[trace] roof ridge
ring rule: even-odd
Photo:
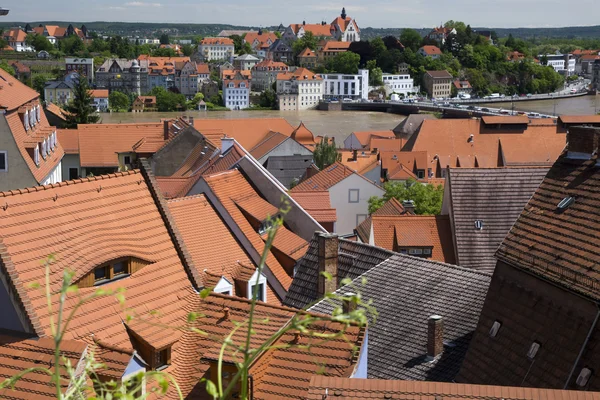
[[[205,199],[208,203],[208,201],[203,193],[200,193],[200,194],[170,199],[167,200],[167,203],[174,203],[183,201],[187,200],[200,199]],[[190,179],[188,178],[181,178],[184,179]]]
[[[15,189],[10,191],[0,192],[0,197],[7,197],[16,195],[21,194],[37,192],[54,188],[78,184],[108,179],[117,178],[123,176],[139,174],[140,173],[139,169],[134,169],[132,170],[124,171],[108,174],[96,176],[75,179],[75,180],[62,181],[57,183],[31,187],[27,188],[19,189]]]

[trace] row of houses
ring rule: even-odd
[[[480,132],[456,124],[451,130],[458,155],[445,143],[435,143],[429,135],[445,136],[447,131],[428,119],[406,142],[415,153],[424,144],[446,150],[424,161],[437,160],[445,171],[446,198],[442,215],[425,219],[413,214],[414,204],[392,200],[357,226],[359,241],[332,233],[349,219],[345,211],[353,211],[378,184],[340,162],[318,171],[310,160],[318,138],[303,124],[295,127],[283,120],[204,120],[180,118],[153,124],[115,124],[83,125],[72,131],[51,128],[41,109],[38,95],[0,70],[2,121],[0,155],[4,155],[0,214],[2,317],[0,321],[0,354],[4,376],[45,362],[54,371],[52,329],[45,295],[31,284],[48,279],[57,291],[65,268],[70,268],[80,292],[68,294],[63,312],[74,312],[59,352],[77,369],[93,351],[100,381],[131,382],[139,371],[165,371],[176,378],[181,395],[187,399],[207,398],[205,379],[217,384],[219,352],[227,333],[247,320],[254,291],[257,295],[255,337],[268,337],[280,331],[301,311],[317,321],[306,330],[292,329],[278,336],[272,349],[259,353],[251,368],[251,398],[401,398],[444,397],[507,399],[596,398],[598,362],[594,340],[599,333],[595,261],[598,257],[597,197],[600,132],[594,117],[564,117],[551,127],[508,120],[478,121]],[[35,372],[33,378],[2,389],[2,397],[55,398],[51,376]],[[366,307],[367,325],[325,321],[338,308],[353,313],[353,303],[330,298],[329,291],[342,297],[358,294],[377,310],[376,319]],[[347,141],[357,152],[399,146],[404,139],[394,134],[354,132]],[[97,295],[76,311],[75,296],[97,293],[126,290],[126,310]],[[271,248],[264,250],[270,219],[284,207],[288,210]],[[488,158],[487,134],[491,143],[501,140],[503,166]],[[61,177],[64,165],[79,160],[77,175],[66,181]],[[226,355],[227,378],[236,373],[236,355]],[[50,253],[55,257],[47,272],[39,263]],[[292,191],[281,182],[295,179],[301,175]],[[151,383],[141,381],[141,394],[151,391]],[[551,134],[563,140],[560,148],[554,149]],[[406,124],[395,129],[399,134],[412,128]],[[545,141],[547,155],[535,151]],[[210,292],[204,299],[198,295],[205,288]],[[178,396],[172,386],[166,396]],[[466,165],[453,165],[452,157]],[[259,268],[264,251],[266,264]],[[280,168],[288,161],[294,168]],[[189,311],[202,318],[188,318]]]

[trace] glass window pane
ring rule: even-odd
[[[96,268],[94,272],[95,276],[95,280],[102,280],[107,278],[107,271],[106,267],[102,267],[100,268]]]
[[[127,273],[127,265],[125,261],[123,261],[121,262],[115,263],[113,266],[113,271],[114,275],[119,275]]]

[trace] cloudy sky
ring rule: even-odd
[[[449,19],[465,21],[473,26],[498,27],[551,27],[600,24],[600,6],[597,0],[581,0],[571,3],[560,0],[345,0],[341,1],[305,0],[300,1],[284,0],[229,0],[225,1],[205,0],[150,0],[146,1],[90,0],[1,0],[0,6],[11,9],[6,21],[32,21],[47,20],[70,21],[107,21],[201,23],[227,23],[237,25],[263,26],[307,22],[331,21],[345,5],[348,14],[356,19],[361,27],[431,27]]]

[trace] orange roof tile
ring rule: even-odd
[[[328,191],[324,191],[320,192],[294,192],[290,193],[295,201],[319,223],[327,223],[336,222],[337,220],[336,210],[331,207],[330,195]]]
[[[60,142],[64,149],[65,154],[79,154],[79,131],[75,129],[58,129],[57,131],[58,141]]]
[[[114,167],[118,166],[118,158],[117,153],[123,153],[132,152],[134,145],[144,138],[156,141],[164,140],[164,124],[161,122],[157,123],[119,124],[102,124],[80,125],[78,127],[79,134],[80,162],[81,166],[86,167]]]
[[[337,378],[320,375],[315,375],[311,378],[309,393],[304,396],[304,400],[323,400],[327,393],[334,393],[335,399],[344,400],[393,399],[414,400],[437,399],[472,399],[505,400],[513,399],[528,400],[600,400],[600,393],[587,391],[546,389],[525,387],[491,386],[470,384],[439,382],[360,379]]]
[[[398,251],[402,248],[432,247],[432,251],[431,260],[454,264],[455,258],[449,216],[445,216],[399,215],[401,216],[381,215],[373,215],[372,218],[375,245],[393,251]]]
[[[278,399],[303,399],[307,392],[311,376],[317,373],[338,377],[350,377],[356,364],[357,353],[363,342],[365,329],[355,326],[343,327],[339,323],[317,322],[309,327],[309,331],[334,336],[335,333],[342,334],[329,341],[304,333],[297,336],[297,331],[291,330],[282,335],[274,344],[272,349],[263,353],[250,368],[249,372],[253,377],[253,398],[257,400]],[[165,370],[175,376],[185,398],[205,396],[204,385],[198,385],[198,381],[204,377],[210,379],[210,368],[218,358],[223,336],[241,323],[247,321],[250,305],[248,300],[216,294],[212,294],[203,300],[198,299],[193,309],[200,316],[196,323],[197,328],[207,333],[207,335],[199,335],[188,330],[184,336],[174,347],[175,354],[186,354],[186,358],[175,358],[172,366]],[[259,302],[255,309],[255,322],[253,326],[255,334],[251,335],[250,347],[255,350],[265,339],[274,335],[298,312],[294,309],[274,306]],[[239,360],[241,353],[229,348],[225,353],[224,361],[231,363]],[[244,330],[240,329],[231,339],[236,348],[245,342]],[[306,314],[312,316],[320,316],[317,314]],[[294,343],[297,337],[299,343]],[[224,310],[228,310],[226,317]]]
[[[372,138],[386,139],[395,139],[396,137],[393,131],[389,130],[384,131],[357,131],[352,133],[363,146],[364,147],[369,147],[370,149],[371,143]]]
[[[229,45],[233,46],[234,44],[233,40],[229,38],[211,37],[207,37],[202,40],[201,45]]]
[[[322,170],[318,173],[310,178],[304,181],[290,191],[292,192],[316,192],[327,190],[353,174],[357,173],[339,162],[337,162],[332,165]],[[359,174],[356,174],[369,182],[373,183]]]
[[[197,63],[197,72],[198,74],[209,75],[210,73],[209,65],[204,63]]]
[[[252,266],[252,274],[256,270],[256,266],[251,260],[203,194],[169,201],[168,204],[178,229],[200,275],[209,274],[217,277],[215,285],[222,276],[233,284],[238,275],[239,264]],[[267,303],[280,304],[280,301],[269,286],[267,293]],[[199,231],[198,226],[203,226]]]
[[[284,226],[278,228],[276,235],[273,242],[273,247],[276,249],[289,256],[297,262],[301,258],[303,257],[308,249],[309,243],[289,230]],[[261,235],[265,243],[268,238],[268,233]]]
[[[186,196],[189,190],[185,190],[191,185],[195,184],[200,177],[200,175],[193,175],[195,176],[173,177],[155,177],[159,188],[164,197],[168,199],[172,199]]]
[[[302,27],[305,32],[312,32],[314,36],[318,37],[322,36],[327,37],[332,37],[331,30],[331,25],[313,24],[291,24],[290,27],[296,35]]]
[[[7,112],[15,110],[25,104],[38,99],[39,97],[39,93],[23,84],[17,79],[4,70],[0,69],[0,109],[5,109]]]
[[[307,47],[297,56],[300,57],[304,57],[302,58],[309,57],[316,57],[316,56],[315,52],[311,50],[311,49]]]
[[[558,118],[564,124],[600,124],[600,115],[563,115]]]
[[[419,180],[418,176],[409,168],[403,164],[399,163],[396,168],[388,172],[387,179],[391,181],[398,180]]]
[[[266,59],[260,62],[261,63],[256,64],[254,68],[259,69],[263,68],[268,69],[275,69],[288,70],[290,67],[286,64],[282,62],[278,62],[268,59]]]
[[[360,238],[363,243],[369,243],[371,230],[372,220],[372,216],[397,216],[406,215],[407,212],[402,205],[397,199],[392,197],[391,199],[386,202],[383,206],[376,211],[359,225],[355,229],[355,231]]]
[[[54,359],[54,340],[50,338],[26,339],[7,332],[0,332],[0,375],[4,380],[30,368],[42,367],[48,368],[53,374],[55,370]],[[52,377],[43,371],[33,371],[15,384],[14,388],[7,387],[0,390],[0,397],[6,399],[56,399],[56,386],[52,381]],[[69,384],[69,377],[62,357],[69,361],[73,368],[77,367],[83,354],[87,347],[85,343],[67,340],[61,344],[61,362],[60,367],[61,387],[64,394]]]
[[[414,151],[410,152],[398,151],[382,151],[380,154],[380,159],[382,163],[382,168],[386,170],[389,174],[397,170],[398,166],[402,165],[415,174],[417,169],[421,169],[427,172],[428,168],[433,168],[428,158],[428,153],[425,151]]]
[[[404,139],[395,139],[381,138],[373,136],[372,135],[370,143],[370,149],[374,151],[376,150],[381,151],[400,151],[404,144]]]
[[[272,32],[260,32],[262,33],[252,31],[247,33],[244,37],[244,41],[249,44],[253,45],[256,40],[260,44],[258,45],[269,44],[266,42],[270,41],[272,44],[279,38]]]
[[[431,45],[427,45],[420,48],[428,55],[441,55],[442,53],[442,51],[436,46]]]
[[[66,121],[67,117],[69,113],[58,106],[51,102],[47,102],[49,103],[46,103],[45,110],[51,113],[60,119],[64,121]]]
[[[19,42],[23,42],[26,40],[27,34],[27,33],[20,29],[11,29],[4,33],[3,34],[4,37],[11,41]]]
[[[446,119],[444,120],[428,120],[424,121],[420,131],[414,135],[404,147],[405,150],[424,151],[428,153],[428,163],[436,171],[435,175],[439,177],[438,162],[441,168],[452,167],[493,167],[507,165],[547,165],[553,163],[563,149],[566,143],[566,134],[558,132],[556,125],[540,125],[530,124],[526,126],[524,130],[516,130],[510,127],[503,129],[495,127],[488,128],[478,119]]]
[[[252,201],[259,202],[260,197],[241,173],[237,170],[232,170],[218,174],[204,177],[205,180],[219,200],[240,228],[246,237],[259,254],[263,253],[265,245],[256,228],[251,225],[247,217],[245,217],[239,205],[240,202],[248,202]],[[291,283],[291,277],[273,254],[269,251],[266,264],[280,284],[287,290]],[[266,200],[262,200],[261,204],[268,208],[260,208],[253,204],[249,205],[245,204],[247,213],[253,213],[255,218],[259,219],[267,214],[274,215],[274,209],[280,206],[265,205]],[[252,198],[255,200],[247,200]]]
[[[319,75],[305,68],[301,67],[296,69],[296,70],[292,72],[288,71],[279,73],[277,76],[277,80],[312,80],[321,81],[323,78]]]
[[[376,153],[364,152],[357,151],[357,156],[355,161],[354,158],[354,151],[343,151],[337,151],[341,156],[341,163],[352,170],[358,172],[359,174],[363,174],[370,171],[378,165],[379,165],[378,155]]]
[[[108,98],[109,96],[109,91],[106,89],[98,89],[96,90],[90,90],[91,94],[92,97],[97,98]]]
[[[326,41],[324,48],[323,46],[323,51],[338,51],[342,52],[344,51],[348,51],[350,46],[352,42],[330,41]]]
[[[483,123],[488,125],[493,124],[505,124],[509,125],[514,124],[529,124],[529,118],[524,115],[522,116],[483,116],[482,119]]]
[[[130,338],[122,322],[128,314],[146,318],[150,310],[156,310],[162,317],[161,322],[174,327],[188,315],[182,306],[192,297],[196,297],[190,276],[199,287],[201,283],[192,266],[187,273],[151,191],[151,187],[139,171],[128,172],[88,178],[8,193],[0,193],[8,207],[0,213],[0,241],[4,250],[0,253],[18,299],[37,335],[50,335],[50,320],[45,293],[30,284],[44,282],[45,269],[39,263],[53,253],[56,260],[50,267],[50,285],[54,310],[59,306],[57,296],[63,280],[63,271],[67,268],[74,272],[73,282],[77,284],[97,267],[121,257],[134,257],[149,263],[126,278],[105,284],[107,290],[125,289],[127,310],[121,308],[116,299],[109,297],[97,297],[87,302],[73,315],[65,339],[89,339],[91,334],[97,339],[125,349],[133,349]],[[68,315],[77,304],[76,298],[94,293],[98,289],[80,287],[78,293],[69,293],[64,310]],[[193,266],[193,261],[187,260],[188,265]]]
[[[220,147],[220,138],[226,135],[235,139],[240,145],[246,149],[251,149],[258,145],[270,132],[277,132],[290,137],[295,128],[283,118],[249,118],[241,119],[234,118],[230,119],[194,119],[194,127],[211,141],[218,147]]]

